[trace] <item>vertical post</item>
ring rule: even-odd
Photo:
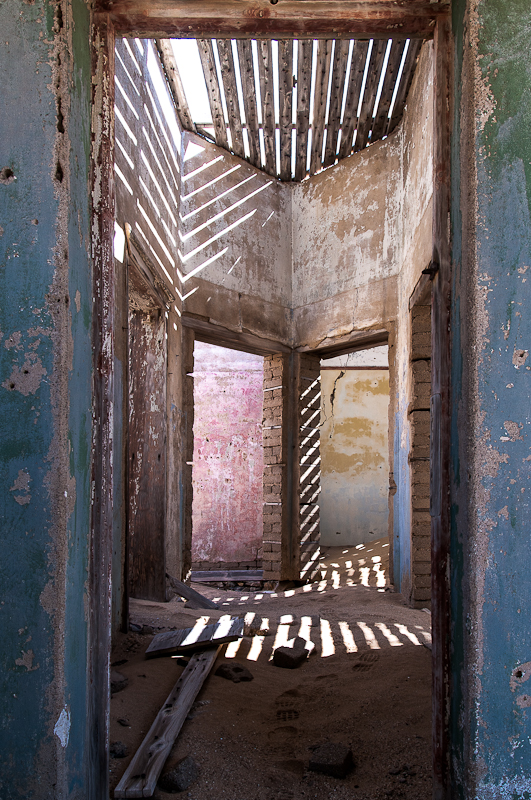
[[[297,497],[297,506],[295,519],[297,531],[298,578],[307,581],[313,580],[319,570],[320,540],[320,517],[318,501],[321,472],[320,442],[321,394],[321,379],[320,356],[306,353],[299,355],[296,384],[297,388],[296,399],[297,418],[295,428],[297,432],[297,439],[295,455],[296,475],[293,494]]]
[[[438,20],[434,35],[434,48],[435,64],[434,89],[433,266],[438,268],[433,280],[432,295],[432,377],[431,390],[430,489],[432,585],[433,679],[432,701],[433,720],[433,800],[449,800],[449,750],[448,735],[450,678],[449,671],[450,620],[449,615],[449,536],[450,514],[449,502],[450,424],[449,392],[450,376],[450,259],[448,233],[450,182],[449,35],[449,21]]]
[[[113,398],[115,282],[113,247],[115,208],[114,201],[114,28],[104,14],[95,18],[92,33],[93,52],[92,117],[92,164],[93,234],[92,245],[93,267],[93,343],[94,365],[93,406],[91,544],[89,571],[89,665],[87,727],[88,746],[86,796],[94,799],[108,796],[109,667],[111,608],[112,510],[113,476],[112,464],[113,428]]]
[[[181,420],[182,454],[180,482],[180,532],[181,576],[176,576],[185,581],[191,570],[193,485],[192,480],[194,441],[193,435],[194,413],[194,380],[192,375],[194,367],[194,333],[192,329],[182,326],[182,357],[181,361],[182,379],[182,413]]]

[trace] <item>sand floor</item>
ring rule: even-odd
[[[397,798],[428,800],[431,796],[431,689],[430,614],[406,607],[400,595],[386,589],[388,559],[385,539],[362,548],[333,547],[322,552],[321,579],[307,586],[270,592],[249,592],[196,585],[196,589],[221,605],[219,610],[193,610],[177,597],[166,604],[132,600],[130,606],[131,622],[152,627],[155,632],[215,621],[225,615],[244,615],[249,629],[269,631],[268,635],[248,636],[223,648],[215,665],[228,660],[248,667],[255,679],[237,684],[210,673],[162,772],[166,772],[190,754],[200,767],[200,778],[180,796],[192,800],[315,800],[331,798],[354,800]],[[145,660],[144,653],[153,636],[131,632],[117,637],[111,661],[130,683],[111,698],[111,742],[122,741],[128,748],[127,758],[111,758],[110,783],[112,792],[184,667],[171,657]],[[345,780],[324,776],[307,770],[312,747],[328,741],[351,746],[356,768]],[[271,662],[272,651],[299,633],[316,645],[309,659],[295,671],[276,667]],[[173,796],[158,789],[154,796],[162,800]]]

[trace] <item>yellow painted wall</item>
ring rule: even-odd
[[[323,545],[353,545],[372,541],[388,534],[388,429],[389,373],[387,369],[338,369],[322,370],[321,445],[321,492],[319,501],[321,520],[321,541]]]

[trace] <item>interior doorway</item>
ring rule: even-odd
[[[196,572],[239,570],[262,570],[263,510],[263,441],[262,437],[264,360],[262,356],[196,341],[194,347],[194,443],[192,472],[193,492],[192,517],[192,577],[197,578]]]

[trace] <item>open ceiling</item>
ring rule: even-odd
[[[211,127],[192,117],[174,56],[170,40],[158,39],[157,43],[183,127],[213,140],[219,146],[246,160],[258,168],[285,181],[300,181],[383,138],[395,129],[401,118],[422,42],[421,38],[337,39],[218,39],[197,39],[212,118]]]

